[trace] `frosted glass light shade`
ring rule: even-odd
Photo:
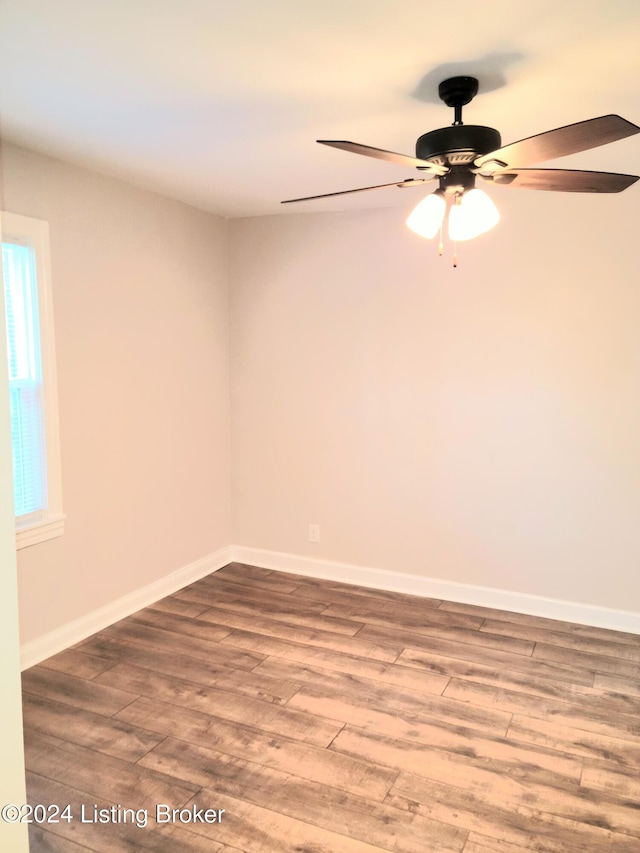
[[[500,217],[498,210],[492,200],[483,190],[473,189],[464,193],[459,203],[453,204],[449,214],[449,236],[452,241],[461,241],[468,240],[488,231],[496,225]]]
[[[420,236],[430,239],[434,237],[440,228],[445,214],[446,206],[444,197],[437,191],[428,195],[418,203],[407,219],[406,223],[408,227]]]

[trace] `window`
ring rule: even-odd
[[[2,255],[9,377],[11,427],[17,548],[25,547],[61,535],[63,531],[64,517],[62,513],[55,360],[49,262],[48,224],[43,221],[3,212],[1,216],[2,240]]]

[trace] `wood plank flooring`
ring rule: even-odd
[[[29,803],[69,807],[73,820],[31,825],[31,853],[154,851],[161,853],[382,853],[638,853],[640,849],[640,636],[448,602],[414,597],[232,564],[23,673],[26,766]],[[167,822],[156,821],[157,805],[183,811]],[[209,808],[216,822],[192,819]]]

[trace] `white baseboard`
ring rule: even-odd
[[[128,594],[63,626],[22,645],[21,650],[21,669],[24,670],[84,639],[114,623],[232,562],[234,558],[233,548],[228,546],[188,565],[142,588]]]
[[[233,546],[234,561],[269,569],[298,574],[310,577],[338,581],[345,583],[462,603],[477,605],[518,613],[544,617],[586,625],[640,634],[640,613],[615,609],[521,593],[396,572],[241,546]]]
[[[242,546],[232,545],[211,554],[72,622],[22,645],[21,650],[21,669],[26,669],[168,595],[232,562],[239,562],[274,570],[379,589],[482,606],[587,625],[640,634],[640,613],[606,608],[582,603],[567,601],[391,571]]]

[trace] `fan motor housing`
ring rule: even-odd
[[[488,153],[501,147],[501,137],[498,131],[492,128],[482,126],[461,124],[434,130],[419,137],[416,143],[416,158],[436,162],[443,165],[459,165],[471,163],[480,155]]]

